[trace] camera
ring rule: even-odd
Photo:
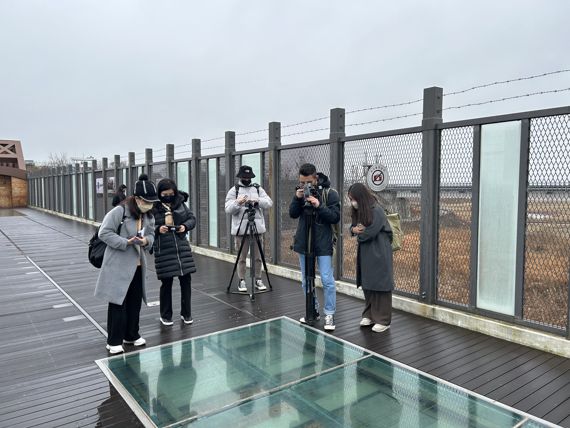
[[[245,205],[246,205],[246,209],[249,211],[254,210],[257,208],[258,208],[259,204],[256,200],[256,202],[251,201],[247,201]]]
[[[309,197],[314,196],[312,197],[318,198],[318,192],[317,188],[310,183],[306,183],[302,186],[300,185],[296,186],[296,190],[298,190],[302,189],[303,191],[303,198],[306,207],[312,206],[306,199]]]

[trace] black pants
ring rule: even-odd
[[[365,307],[362,313],[362,317],[371,319],[375,324],[390,325],[391,321],[392,305],[392,292],[372,291],[363,289],[365,300]]]
[[[168,320],[172,319],[173,312],[172,305],[172,288],[174,277],[160,279],[162,283],[160,290],[160,310],[161,318]],[[180,315],[187,318],[191,317],[191,274],[190,273],[178,277],[179,279],[181,291],[181,308]]]
[[[121,345],[123,340],[134,341],[140,337],[139,330],[139,320],[142,303],[142,271],[140,265],[136,271],[128,290],[122,305],[109,303],[108,308],[107,326],[108,334],[107,343],[111,346]]]

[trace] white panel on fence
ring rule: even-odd
[[[481,137],[481,149],[479,215],[477,307],[508,315],[514,315],[515,307],[515,286],[519,172],[521,123],[517,121],[482,126]]]

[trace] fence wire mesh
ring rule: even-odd
[[[278,204],[279,229],[280,233],[279,240],[279,263],[286,265],[297,267],[299,263],[298,257],[291,249],[298,223],[298,219],[292,219],[289,215],[289,206],[294,195],[295,191],[295,187],[299,181],[299,169],[302,164],[307,163],[311,163],[315,165],[318,172],[322,172],[328,176],[330,172],[330,147],[326,145],[315,146],[289,149],[282,149],[280,153],[280,181],[279,179],[280,192],[279,199],[274,201],[274,206]]]
[[[209,222],[208,213],[208,177],[208,161],[203,158],[200,162],[200,179],[199,177],[201,191],[199,197],[199,211],[200,235],[198,238],[198,243],[202,245],[209,246],[209,231],[208,226]]]
[[[570,115],[531,119],[530,131],[529,164],[527,198],[523,314],[525,320],[535,323],[563,329],[567,326],[570,259],[568,251],[570,247]]]
[[[473,126],[445,129],[441,133],[441,153],[439,211],[438,268],[438,285],[437,294],[438,300],[461,305],[469,305],[470,291],[471,231],[473,160]]]
[[[377,195],[382,205],[386,208],[400,214],[404,238],[402,249],[394,254],[394,270],[396,290],[416,295],[419,294],[420,246],[421,196],[422,133],[400,135],[347,142],[344,146],[344,187],[347,191],[354,182],[364,182],[369,167],[375,163],[380,162],[387,168],[389,175],[388,187]],[[356,277],[356,256],[357,244],[355,239],[351,237],[348,231],[351,222],[350,206],[346,193],[341,197],[343,214],[343,277],[354,281]]]

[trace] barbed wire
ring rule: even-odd
[[[324,116],[326,117],[322,117],[304,121],[296,123],[284,125],[281,126],[282,129],[285,128],[293,127],[316,122],[328,119],[331,117],[329,116]]]
[[[447,110],[460,109],[468,107],[484,105],[494,103],[510,100],[528,97],[532,96],[549,94],[570,91],[570,87],[566,88],[558,89],[546,91],[540,91],[514,96],[506,97],[490,100],[483,101],[474,103],[471,103],[443,108],[443,110]]]
[[[359,112],[370,111],[374,110],[390,108],[409,105],[412,105],[423,101],[423,98],[419,99],[393,104],[389,104],[380,106],[370,107],[353,110],[347,111],[346,114],[358,113]]]
[[[266,128],[264,129],[257,130],[251,131],[246,131],[241,133],[237,133],[234,135],[238,136],[241,136],[255,134],[263,132],[268,132],[268,129]]]
[[[282,138],[291,136],[307,134],[308,133],[312,133],[320,131],[324,131],[324,130],[328,131],[330,129],[327,127],[323,128],[315,129],[303,131],[287,134],[281,136]]]
[[[255,143],[260,142],[266,142],[269,140],[266,138],[262,138],[260,139],[251,140],[240,142],[236,142],[236,146],[247,144]]]
[[[455,91],[442,94],[445,96],[451,96],[461,94],[475,90],[503,84],[535,79],[552,75],[565,73],[570,72],[570,69],[561,69],[563,70],[558,70],[535,75],[521,77],[500,81],[492,82],[484,84],[478,85],[462,90]]]
[[[369,124],[383,122],[399,119],[417,116],[424,114],[421,112],[417,113],[415,113],[385,118],[378,119],[364,122],[349,124],[346,125],[346,127],[357,126],[367,125]]]

